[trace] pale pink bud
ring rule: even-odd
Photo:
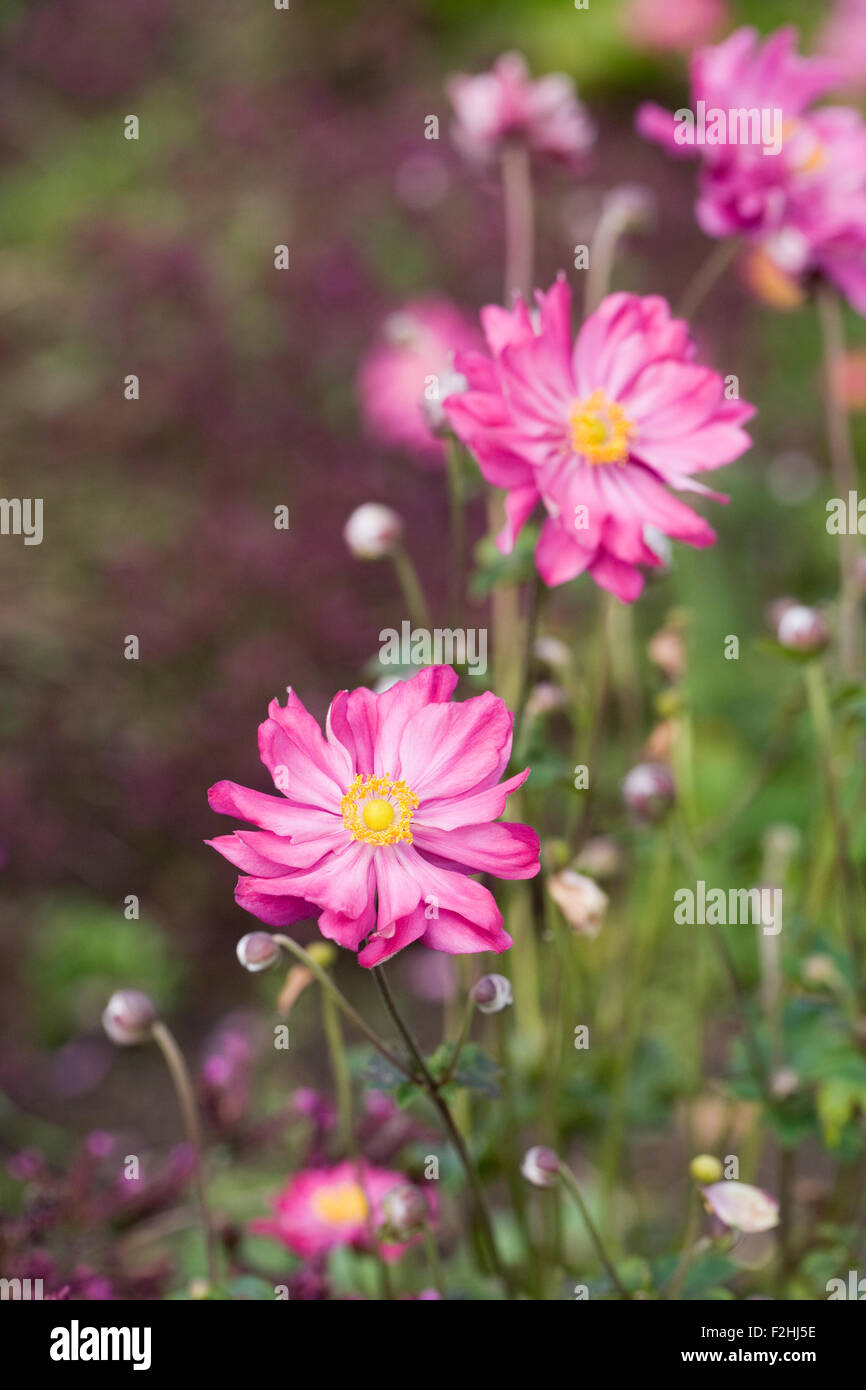
[[[255,931],[244,936],[237,944],[236,952],[239,963],[248,971],[255,973],[271,968],[280,958],[280,947],[271,934],[261,931]]]
[[[140,991],[133,989],[127,989],[113,993],[102,1016],[103,1027],[111,1040],[116,1044],[125,1046],[143,1043],[149,1039],[153,1025],[157,1018],[157,1011],[150,998]]]
[[[796,604],[786,608],[779,621],[777,629],[777,638],[780,644],[787,649],[804,653],[818,652],[827,645],[830,637],[829,629],[826,619],[821,611],[817,609]]]
[[[343,533],[346,546],[356,558],[373,560],[385,557],[392,552],[402,537],[403,525],[401,518],[389,507],[376,503],[365,503],[355,509],[346,522]]]
[[[660,820],[673,803],[676,793],[675,782],[669,769],[662,763],[643,763],[635,766],[626,776],[622,784],[623,798],[628,808],[640,820],[651,822]]]
[[[577,934],[592,938],[598,935],[603,923],[608,903],[608,896],[593,879],[578,873],[572,869],[566,869],[548,878],[548,891],[569,924]]]
[[[484,976],[477,982],[472,991],[472,998],[481,1012],[487,1014],[498,1013],[513,1003],[513,998],[511,982],[504,976],[500,974],[489,974]]]
[[[555,1152],[548,1147],[536,1146],[527,1151],[521,1165],[521,1171],[524,1177],[532,1184],[539,1187],[553,1187],[559,1179],[559,1160]]]

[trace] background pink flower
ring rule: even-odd
[[[496,156],[504,143],[510,140],[524,142],[532,151],[570,162],[577,160],[587,152],[594,139],[593,126],[583,105],[578,101],[572,80],[564,74],[554,73],[532,82],[525,60],[519,53],[506,53],[497,60],[491,71],[475,75],[457,74],[449,80],[447,90],[456,114],[453,137],[458,149],[471,160],[486,161]]]
[[[491,355],[463,354],[457,362],[469,381],[469,390],[445,406],[454,428],[475,455],[487,480],[507,490],[507,523],[498,543],[505,552],[540,501],[547,512],[535,553],[539,572],[548,585],[561,584],[588,570],[597,583],[627,602],[636,598],[644,587],[639,565],[659,566],[662,561],[643,536],[647,526],[696,546],[710,545],[716,537],[705,521],[671,494],[668,488],[708,493],[692,475],[731,462],[750,446],[742,425],[755,412],[746,402],[726,399],[721,376],[696,362],[687,324],[671,317],[667,302],[656,296],[610,295],[583,325],[572,348],[569,286],[561,278],[547,294],[538,293],[538,324],[521,301],[512,312],[490,305],[481,313]]]
[[[299,1255],[310,1256],[322,1254],[338,1246],[347,1245],[362,1249],[371,1249],[373,1236],[384,1223],[383,1201],[390,1191],[408,1186],[408,1179],[401,1173],[375,1167],[362,1160],[348,1160],[336,1166],[307,1169],[293,1176],[273,1202],[275,1216],[252,1221],[249,1229],[255,1233],[273,1236]],[[420,1234],[405,1243],[381,1245],[382,1256],[389,1261],[397,1260],[409,1246],[421,1238]],[[419,1188],[427,1202],[431,1221],[435,1219],[436,1206],[434,1193],[426,1188]]]
[[[637,130],[678,156],[697,156],[702,161],[696,217],[705,233],[718,238],[741,235],[759,243],[781,271],[794,278],[821,272],[839,288],[860,312],[866,313],[866,127],[858,111],[844,107],[811,108],[813,102],[841,80],[841,68],[825,57],[803,57],[796,52],[796,31],[784,27],[762,42],[754,29],[740,28],[720,45],[697,52],[691,64],[691,109],[705,101],[707,110],[781,112],[781,149],[767,154],[761,142],[677,143],[675,116],[648,102],[637,113]]]
[[[358,371],[357,390],[365,425],[370,436],[388,447],[405,448],[425,461],[441,462],[444,446],[434,431],[442,418],[442,403],[448,395],[466,385],[454,370],[454,353],[476,347],[480,339],[474,325],[453,305],[444,299],[429,298],[412,301],[390,315],[382,325],[379,341],[365,354]]]
[[[321,934],[358,953],[361,965],[375,966],[416,940],[452,954],[506,950],[512,943],[492,894],[471,876],[478,871],[506,879],[531,878],[539,871],[538,837],[528,826],[498,821],[509,793],[524,783],[529,769],[500,783],[510,758],[513,718],[502,700],[488,692],[459,704],[448,704],[458,678],[450,667],[431,667],[377,695],[365,687],[338,693],[329,709],[326,738],[291,688],[285,708],[274,700],[259,731],[260,754],[282,796],[276,797],[224,781],[210,788],[210,807],[261,827],[207,841],[242,871],[235,890],[238,904],[271,926],[284,926],[318,913]]]

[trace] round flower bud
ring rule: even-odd
[[[626,776],[622,784],[622,794],[626,805],[639,820],[653,822],[660,820],[672,805],[676,794],[675,782],[669,769],[664,764],[651,762],[636,765]]]
[[[536,1146],[527,1151],[521,1165],[521,1171],[524,1177],[532,1184],[539,1187],[553,1187],[559,1179],[559,1159],[552,1149],[542,1146]]]
[[[795,604],[785,609],[779,620],[776,633],[778,642],[786,649],[803,653],[814,653],[823,649],[829,641],[830,635],[828,624],[822,612],[817,609]]]
[[[382,1199],[382,1209],[388,1234],[403,1240],[409,1239],[424,1227],[430,1216],[429,1206],[423,1193],[417,1187],[408,1184],[391,1189]]]
[[[237,944],[236,952],[239,963],[247,970],[254,973],[269,969],[278,962],[281,953],[279,946],[271,934],[261,931],[255,931],[244,936]]]
[[[111,996],[102,1017],[103,1026],[109,1038],[116,1044],[126,1046],[145,1042],[149,1039],[153,1025],[157,1018],[157,1012],[150,998],[140,991],[133,989],[127,989],[116,992]]]
[[[314,962],[324,969],[332,965],[336,958],[336,949],[329,941],[315,941],[307,949],[307,953]]]
[[[489,974],[484,976],[476,983],[471,992],[472,998],[481,1012],[487,1014],[497,1013],[513,1003],[512,985],[509,979],[500,974]]]
[[[702,1154],[693,1158],[689,1166],[689,1174],[694,1181],[701,1185],[708,1185],[721,1181],[723,1174],[723,1167],[719,1159],[712,1155]]]
[[[568,667],[571,657],[568,646],[560,639],[552,636],[541,636],[534,643],[533,652],[537,660],[556,670],[563,670]]]
[[[389,507],[376,503],[366,503],[355,509],[346,522],[343,533],[346,546],[356,558],[372,560],[382,558],[390,554],[402,538],[403,524],[401,518]]]

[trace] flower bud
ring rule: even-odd
[[[157,1018],[157,1012],[150,998],[140,991],[133,989],[127,989],[113,993],[102,1016],[103,1026],[110,1040],[119,1045],[133,1045],[145,1042],[150,1038],[152,1027]]]
[[[629,810],[641,821],[652,822],[660,820],[673,804],[676,793],[675,783],[671,772],[664,764],[649,762],[636,765],[626,776],[622,784],[622,796]]]
[[[702,1194],[708,1208],[723,1225],[750,1234],[771,1230],[778,1224],[779,1210],[776,1200],[760,1189],[751,1185],[732,1180],[726,1180],[704,1187]]]
[[[484,976],[476,983],[471,992],[471,996],[481,1012],[487,1014],[498,1013],[513,1003],[512,985],[509,979],[500,974],[489,974]]]
[[[521,1165],[521,1171],[524,1177],[532,1184],[539,1187],[553,1187],[559,1179],[559,1159],[552,1149],[542,1146],[536,1146],[527,1151]]]
[[[269,969],[280,959],[280,948],[272,935],[262,931],[255,931],[244,936],[237,944],[236,952],[239,963],[248,971],[255,973]]]
[[[826,618],[820,610],[802,605],[795,604],[786,608],[779,620],[776,632],[778,643],[789,650],[804,653],[814,653],[823,649],[829,643],[830,633]]]
[[[307,953],[314,962],[324,969],[332,965],[336,958],[336,949],[329,941],[315,941],[307,949]]]
[[[689,1174],[694,1181],[701,1185],[709,1185],[721,1181],[723,1174],[723,1167],[719,1159],[712,1155],[702,1154],[693,1158],[689,1166]]]
[[[600,931],[609,901],[607,895],[594,880],[568,868],[548,877],[548,891],[568,923],[577,934],[594,938]]]
[[[390,554],[402,538],[403,524],[401,518],[389,507],[376,503],[366,503],[355,509],[346,522],[343,533],[346,546],[356,558],[372,560],[382,558]]]
[[[568,702],[568,698],[564,690],[551,682],[539,682],[532,688],[527,699],[524,712],[528,719],[535,719],[558,711],[566,707]]]
[[[561,639],[550,636],[542,636],[535,641],[533,651],[537,660],[549,666],[554,670],[565,670],[569,666],[571,655],[568,647]]]
[[[797,1072],[789,1066],[781,1066],[773,1071],[770,1088],[773,1098],[777,1100],[784,1100],[795,1094],[799,1086],[799,1077]]]
[[[382,1207],[387,1233],[401,1241],[409,1239],[424,1227],[430,1217],[430,1210],[425,1196],[418,1188],[408,1184],[394,1188],[386,1193],[382,1201]]]

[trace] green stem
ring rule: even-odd
[[[372,971],[385,1008],[401,1036],[421,1077],[420,1083],[439,1114],[440,1118],[464,1169],[474,1201],[479,1224],[484,1235],[493,1268],[502,1282],[509,1297],[514,1297],[514,1285],[510,1272],[503,1263],[498,1251],[491,1221],[479,1179],[462,1136],[457,1128],[448,1105],[427,1066],[419,1046],[397,1008],[382,966],[376,966]]]
[[[205,1243],[208,1278],[211,1288],[215,1287],[218,1281],[213,1223],[207,1201],[204,1176],[204,1147],[193,1086],[183,1056],[173,1035],[163,1021],[159,1020],[153,1024],[152,1035],[164,1057],[176,1092],[189,1141],[195,1153],[194,1181],[200,1220]]]
[[[612,1262],[609,1257],[599,1234],[590,1216],[574,1174],[564,1162],[560,1162],[559,1171],[579,1210],[597,1255],[610,1280],[622,1300],[630,1300],[630,1295],[622,1283]]]
[[[291,939],[281,934],[274,934],[274,940],[283,948],[291,953],[311,971],[323,989],[329,993],[342,1011],[381,1054],[408,1079],[417,1083],[419,1079],[413,1072],[374,1032],[344,996],[324,969],[299,945]]]
[[[738,249],[738,242],[732,238],[721,241],[714,246],[687,286],[676,312],[678,317],[690,321],[703,303],[706,297],[732,261]]]
[[[393,549],[391,556],[403,596],[408,608],[409,617],[413,625],[429,632],[431,628],[431,620],[429,608],[417,570],[404,545],[400,543]]]

